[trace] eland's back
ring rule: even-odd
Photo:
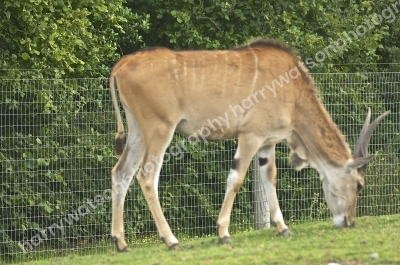
[[[272,129],[291,122],[290,115],[294,112],[295,100],[303,93],[313,93],[311,79],[302,63],[284,46],[276,42],[268,40],[260,40],[249,45],[226,51],[173,51],[163,48],[159,48],[141,51],[127,56],[120,60],[114,68],[113,73],[117,81],[122,101],[129,102],[137,120],[139,115],[145,119],[147,115],[157,115],[160,119],[177,125],[177,130],[187,135],[197,134],[201,131],[206,134],[210,131],[206,139],[215,140],[237,137],[237,130],[248,115],[260,125]],[[275,116],[276,120],[267,119],[271,116]]]

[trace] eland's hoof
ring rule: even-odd
[[[118,242],[118,238],[114,236],[114,237],[111,238],[111,241],[115,243],[117,250],[117,251],[121,253],[122,252],[129,252],[131,251],[130,248],[129,248],[126,246],[122,248],[119,247]]]
[[[225,238],[220,238],[219,241],[221,244],[231,244],[231,240],[230,237],[223,237]]]
[[[183,248],[178,244],[180,243],[176,243],[174,244],[170,246],[169,245],[169,250],[180,250]]]
[[[117,251],[120,253],[126,252],[130,252],[132,250],[130,248],[126,246],[126,247],[120,250],[120,248],[119,250],[117,246]]]
[[[278,233],[279,236],[288,237],[288,236],[292,236],[294,234],[288,229],[284,230],[282,232]]]

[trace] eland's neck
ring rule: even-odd
[[[311,166],[317,169],[321,174],[324,172],[329,171],[329,169],[341,167],[347,163],[352,157],[349,147],[344,138],[344,137],[317,98],[316,98],[318,102],[308,102],[307,107],[302,108],[302,115],[298,115],[298,122],[295,127],[294,134],[294,139],[299,145],[302,150],[304,158],[307,159]]]

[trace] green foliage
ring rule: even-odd
[[[266,36],[271,38],[278,39],[294,48],[313,71],[325,71],[329,69],[335,71],[348,72],[371,68],[368,64],[377,62],[380,57],[376,52],[378,48],[382,48],[381,42],[388,33],[388,26],[390,19],[385,19],[378,25],[371,23],[369,27],[364,20],[370,20],[375,12],[382,12],[383,7],[375,7],[375,1],[364,1],[359,4],[342,1],[333,3],[329,1],[296,1],[292,2],[272,1],[232,1],[228,2],[218,1],[163,1],[159,0],[149,1],[137,0],[127,4],[134,10],[139,10],[150,15],[150,31],[142,33],[144,42],[148,46],[164,46],[176,49],[224,49],[243,44],[254,38]],[[357,32],[359,26],[368,27],[365,33],[359,28],[360,36],[355,36],[343,46],[340,38],[343,38],[352,31]],[[320,65],[316,58],[318,52],[324,52],[324,60]],[[331,44],[335,50],[329,49],[326,53],[325,48]],[[341,65],[344,61],[352,64]]]
[[[41,75],[48,75],[58,77],[69,75],[75,77],[79,76],[98,75],[107,73],[110,66],[118,58],[117,43],[122,42],[129,36],[129,42],[140,42],[142,38],[138,35],[137,30],[146,30],[148,26],[146,15],[140,15],[133,13],[122,5],[122,0],[110,2],[101,0],[67,1],[57,1],[39,0],[37,1],[1,1],[0,6],[0,20],[1,24],[0,31],[0,52],[2,56],[0,63],[0,68],[36,69],[40,70],[49,69],[48,73],[41,70]]]
[[[0,99],[1,141],[0,160],[1,164],[0,203],[1,234],[0,253],[13,253],[22,252],[17,242],[22,243],[38,233],[45,234],[44,229],[56,222],[61,217],[76,210],[87,198],[94,198],[96,189],[105,190],[110,184],[92,176],[96,175],[109,177],[109,168],[117,161],[113,157],[107,128],[102,124],[115,118],[113,113],[106,114],[105,110],[111,108],[107,101],[109,93],[104,87],[108,86],[106,80],[76,79],[78,77],[96,77],[107,76],[111,65],[120,57],[117,43],[130,42],[142,42],[138,30],[146,30],[148,26],[148,17],[144,14],[134,13],[123,5],[124,1],[87,0],[83,1],[4,1],[0,2],[0,69],[1,90]],[[70,245],[84,236],[102,235],[108,234],[108,226],[95,225],[84,229],[77,226],[67,230],[67,236],[58,240],[57,244]],[[94,214],[84,220],[89,223],[103,223],[110,219],[109,208],[97,207]],[[59,79],[68,77],[76,78],[70,81]]]
[[[111,112],[104,112],[111,107],[104,100],[104,87],[108,83],[103,79],[73,79],[68,81],[57,79],[40,79],[34,80],[22,79],[20,80],[1,80],[3,102],[0,106],[1,114],[1,131],[0,170],[2,174],[0,186],[0,210],[3,229],[7,234],[1,242],[2,253],[20,252],[15,243],[10,245],[11,240],[15,242],[24,242],[37,233],[57,222],[59,218],[72,212],[88,198],[96,197],[96,189],[105,190],[110,186],[100,178],[93,178],[93,176],[109,176],[109,169],[115,161],[112,157],[112,150],[108,132],[103,123],[113,122],[114,116]],[[103,230],[97,231],[81,231],[79,227],[73,227],[68,234],[77,238],[87,235],[105,234]],[[101,223],[110,218],[106,210],[99,207],[96,211],[102,211],[102,217],[96,221],[87,219],[88,222]]]

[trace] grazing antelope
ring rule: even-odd
[[[137,178],[156,224],[160,237],[171,250],[180,247],[163,214],[158,197],[158,182],[164,154],[173,137],[174,130],[191,137],[198,132],[207,140],[220,140],[238,137],[238,145],[227,181],[227,189],[217,223],[219,242],[230,243],[229,227],[231,211],[235,196],[241,186],[252,158],[258,153],[261,176],[266,179],[271,217],[281,235],[287,235],[291,233],[285,223],[279,206],[276,191],[277,172],[275,161],[275,144],[286,140],[291,149],[289,161],[297,170],[308,164],[319,172],[328,205],[333,215],[334,224],[338,227],[352,226],[355,221],[357,196],[363,187],[366,168],[372,157],[366,155],[370,137],[375,127],[388,113],[382,115],[369,125],[371,115],[369,111],[356,146],[354,156],[350,152],[348,145],[322,104],[313,85],[313,80],[304,65],[286,46],[268,39],[261,39],[244,46],[229,50],[207,51],[174,51],[164,48],[145,50],[123,57],[113,68],[110,79],[111,94],[118,124],[116,139],[116,152],[122,155],[112,171],[112,238],[119,252],[128,250],[124,237],[123,215],[125,198],[130,182],[140,166]],[[124,131],[115,91],[117,87],[126,116],[129,133],[125,143]]]

